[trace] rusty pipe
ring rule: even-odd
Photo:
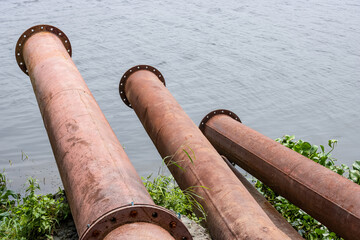
[[[200,124],[200,128],[204,134],[219,153],[225,156],[231,161],[235,163],[257,178],[276,192],[286,198],[322,223],[330,229],[344,238],[348,239],[352,239],[356,236],[360,236],[360,186],[288,148],[246,126],[241,123],[234,113],[221,109],[212,112],[205,117]]]
[[[149,135],[161,156],[165,159],[168,167],[181,189],[194,191],[197,196],[202,196],[197,199],[202,205],[207,215],[207,223],[209,231],[213,239],[290,239],[284,233],[275,226],[246,189],[231,171],[226,164],[197,127],[186,114],[164,85],[165,81],[161,73],[153,67],[145,65],[139,65],[128,70],[123,76],[120,82],[119,91],[121,98],[128,106],[132,107]]]
[[[274,224],[293,240],[296,239],[303,239],[300,235],[287,221],[265,198],[235,167],[230,162],[225,156],[222,156],[224,160],[232,171],[241,182],[246,188],[256,201],[263,210],[268,216]]]
[[[191,239],[191,236],[180,220],[170,211],[155,205],[98,105],[76,67],[71,58],[71,46],[69,40],[61,30],[49,25],[37,25],[24,32],[17,43],[15,55],[20,68],[29,75],[58,168],[79,236],[81,240],[96,239],[113,239],[116,235],[111,231],[125,233],[128,238],[139,236],[134,229],[141,232],[145,225],[147,231],[155,233],[151,236],[144,239]]]

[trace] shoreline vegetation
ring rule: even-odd
[[[0,173],[0,240],[11,239],[17,239],[22,240],[29,239],[71,239],[68,236],[63,238],[59,235],[71,234],[75,240],[77,236],[72,219],[69,206],[66,201],[66,197],[64,191],[60,189],[56,194],[36,194],[36,191],[40,189],[39,185],[35,179],[29,177],[25,193],[23,196],[7,188],[7,184],[8,180],[3,172]],[[155,204],[165,207],[183,216],[185,220],[190,220],[199,224],[207,219],[202,206],[195,200],[202,197],[194,193],[193,188],[202,186],[196,186],[182,191],[177,185],[173,177],[164,175],[161,168],[156,177],[149,176],[142,179],[145,186],[149,192]],[[277,194],[264,184],[251,176],[251,181],[257,189],[285,218],[302,237],[306,239],[342,239],[319,222],[284,198]],[[295,136],[286,135],[281,138],[276,139],[277,142],[295,151],[354,182],[360,185],[360,161],[355,161],[351,167],[344,164],[338,165],[335,164],[336,159],[332,158],[331,154],[335,148],[338,140],[329,140],[328,143],[330,150],[326,151],[323,145],[318,146],[302,140],[295,140]],[[61,226],[66,229],[73,228],[73,232],[65,233]],[[201,212],[202,217],[196,217],[194,211]],[[206,236],[200,239],[211,239]]]

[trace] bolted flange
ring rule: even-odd
[[[161,72],[154,67],[147,65],[139,65],[135,66],[126,71],[122,77],[119,84],[119,93],[122,100],[128,107],[132,108],[131,105],[131,104],[128,100],[125,93],[125,85],[127,80],[130,76],[132,74],[137,71],[142,70],[146,70],[151,72],[155,74],[164,85],[166,86],[165,80]]]
[[[24,61],[23,54],[23,48],[27,39],[28,39],[33,35],[40,32],[48,32],[52,33],[57,36],[61,40],[70,56],[72,56],[72,50],[70,42],[67,36],[59,29],[53,26],[49,25],[38,25],[30,28],[23,33],[18,40],[16,46],[15,50],[15,54],[16,60],[20,68],[24,73],[28,75],[28,71]]]
[[[88,225],[88,228],[80,238],[80,240],[98,240],[102,239],[113,230],[125,224],[137,222],[144,222],[151,223],[157,225],[161,227],[167,231],[177,240],[191,240],[192,237],[188,230],[178,217],[174,213],[169,210],[162,207],[156,205],[140,204],[130,204],[113,210],[105,214],[93,223]]]
[[[206,124],[213,116],[221,114],[227,115],[234,119],[235,120],[241,122],[240,118],[234,113],[231,111],[224,109],[220,109],[212,111],[205,116],[202,120],[199,125],[200,130],[203,132],[204,128]]]

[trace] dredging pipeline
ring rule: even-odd
[[[238,116],[230,111],[222,109],[213,111],[206,115],[200,124],[200,128],[203,133],[219,153],[225,156],[232,162],[236,164],[257,178],[276,192],[281,195],[316,219],[336,233],[346,239],[354,239],[360,236],[360,186],[298,153],[242,124]]]
[[[120,96],[126,105],[133,108],[145,129],[174,177],[180,188],[191,194],[202,206],[207,216],[206,223],[212,239],[291,239],[286,234],[276,227],[250,194],[237,178],[199,129],[186,114],[165,86],[165,81],[163,75],[153,67],[145,65],[138,65],[128,70],[122,77],[119,87]],[[199,212],[197,216],[203,216]]]
[[[22,34],[17,43],[15,55],[19,66],[25,73],[29,75],[56,161],[80,240],[97,239],[104,239],[108,240],[117,239],[178,239],[184,240],[192,238],[185,226],[173,213],[166,209],[155,205],[130,161],[72,60],[70,41],[62,31],[55,27],[47,25],[40,25],[30,28]]]
[[[232,171],[241,182],[248,191],[253,197],[259,205],[268,216],[274,224],[293,240],[297,239],[300,240],[304,240],[301,236],[288,222],[266,199],[265,198],[246,178],[232,165],[226,157],[222,155],[223,160],[224,160]]]

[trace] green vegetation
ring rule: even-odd
[[[305,239],[342,239],[334,233],[329,231],[326,227],[299,208],[289,202],[289,201],[277,194],[264,184],[257,180],[255,186],[265,197]],[[324,145],[317,146],[301,140],[295,141],[295,136],[286,135],[282,138],[275,139],[276,141],[289,148],[318,163],[343,176],[348,178],[355,183],[360,184],[360,161],[356,161],[350,170],[344,163],[339,166],[335,165],[336,159],[331,157],[331,152],[334,150],[337,140],[329,140],[328,143],[330,150],[326,153]]]
[[[4,173],[0,173],[0,240],[11,239],[52,239],[52,235],[59,222],[67,218],[70,213],[69,208],[65,200],[65,196],[63,191],[59,191],[55,196],[51,194],[43,195],[35,194],[35,191],[40,189],[38,184],[35,179],[29,178],[25,196],[15,193],[7,188],[7,180]],[[203,186],[195,186],[182,191],[177,185],[173,177],[164,175],[161,168],[157,176],[152,179],[151,175],[143,179],[144,184],[156,204],[165,207],[196,221],[200,222],[207,219],[203,207],[196,199],[202,199],[202,197],[197,195],[194,190],[199,187],[207,188]],[[258,180],[256,180],[255,186],[267,199],[287,220],[305,239],[342,239],[331,232],[323,225],[284,198],[280,196]],[[331,157],[331,153],[334,149],[337,142],[336,140],[329,140],[328,145],[331,148],[326,153],[324,145],[317,146],[301,140],[296,141],[294,136],[285,135],[283,138],[275,139],[280,143],[343,176],[348,178],[355,183],[360,184],[360,161],[356,161],[352,166],[352,169],[342,163],[340,166],[335,165],[335,159]],[[184,149],[180,149],[177,153],[183,151],[192,164],[196,159],[194,153],[191,148],[187,146],[188,151]],[[185,171],[172,160],[173,156],[163,159],[169,165],[174,165]],[[195,216],[194,211],[202,213],[202,217],[198,218]]]
[[[173,177],[171,176],[159,175],[152,180],[150,175],[146,178],[143,178],[144,184],[153,200],[156,205],[162,206],[166,208],[174,211],[179,214],[184,215],[198,223],[205,219],[206,217],[204,210],[201,204],[197,201],[195,197],[202,198],[194,192],[194,187],[189,188],[183,191],[178,187]],[[202,213],[202,217],[198,218],[193,211],[196,210]]]
[[[38,183],[34,179],[30,178],[28,181],[28,185],[25,196],[21,198],[21,194],[16,194],[12,191],[6,188],[7,181],[4,174],[0,173],[0,222],[0,239],[17,239],[21,240],[32,239],[52,239],[51,235],[52,235],[55,228],[59,223],[59,221],[66,219],[70,212],[68,204],[64,200],[65,196],[63,191],[59,191],[55,196],[51,194],[43,195],[39,195],[35,194],[35,190],[40,190]]]
[[[199,196],[194,190],[197,188],[201,188],[208,189],[204,186],[193,186],[188,188],[183,191],[180,188],[176,183],[173,176],[165,176],[162,172],[164,165],[159,169],[158,175],[155,178],[151,180],[152,175],[150,175],[146,178],[142,178],[144,185],[152,198],[155,204],[162,206],[166,208],[174,211],[179,214],[184,215],[198,223],[206,219],[206,215],[202,205],[196,199],[202,199],[202,196]],[[165,157],[162,162],[168,166],[174,165],[183,171],[185,171],[180,165],[173,160],[174,156],[182,151],[184,153],[187,159],[182,161],[189,160],[193,164],[196,159],[194,152],[188,145],[184,144],[171,156]],[[196,217],[194,210],[200,213],[203,217]]]

